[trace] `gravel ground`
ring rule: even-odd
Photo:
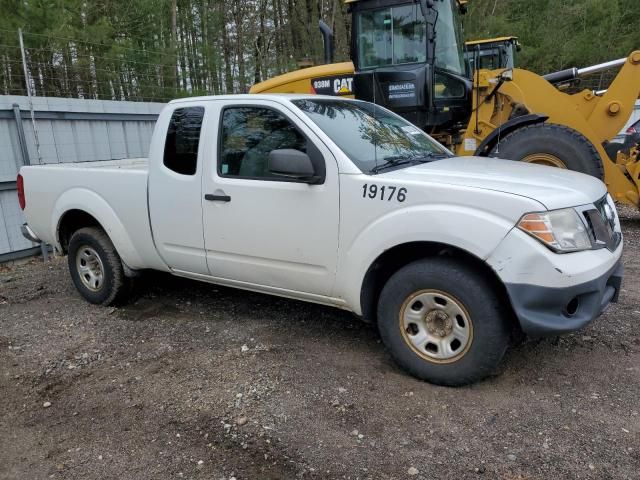
[[[165,478],[222,479],[391,479],[488,478],[495,479],[603,478],[640,478],[640,280],[640,260],[633,254],[640,249],[640,216],[621,209],[626,237],[626,276],[620,302],[588,328],[573,335],[515,346],[508,354],[498,375],[477,385],[455,389],[433,386],[403,374],[385,351],[374,328],[339,310],[158,275],[148,277],[136,302],[119,309],[96,307],[82,301],[70,283],[65,259],[0,267],[0,478],[124,479]]]

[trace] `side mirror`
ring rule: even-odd
[[[307,183],[313,184],[318,182],[320,178],[316,173],[312,162],[310,158],[306,153],[293,149],[278,149],[270,152],[268,159],[268,163],[269,171],[273,174],[298,180]]]

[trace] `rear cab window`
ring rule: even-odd
[[[195,175],[197,169],[199,141],[204,113],[204,107],[200,106],[179,108],[174,111],[169,122],[165,144],[163,160],[163,164],[169,169],[181,175]]]

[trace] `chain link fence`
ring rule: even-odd
[[[178,97],[220,92],[219,79],[204,75],[203,59],[194,59],[157,49],[152,45],[136,47],[116,43],[107,46],[100,43],[56,36],[0,29],[0,93],[6,95],[24,95],[104,100],[162,102]]]

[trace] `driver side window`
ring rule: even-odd
[[[224,109],[222,116],[222,125],[218,169],[219,176],[228,177],[258,179],[270,179],[275,180],[279,178],[270,172],[268,166],[268,159],[271,151],[279,149],[292,149],[307,153],[306,139],[284,115],[272,109],[261,107],[233,107]]]

